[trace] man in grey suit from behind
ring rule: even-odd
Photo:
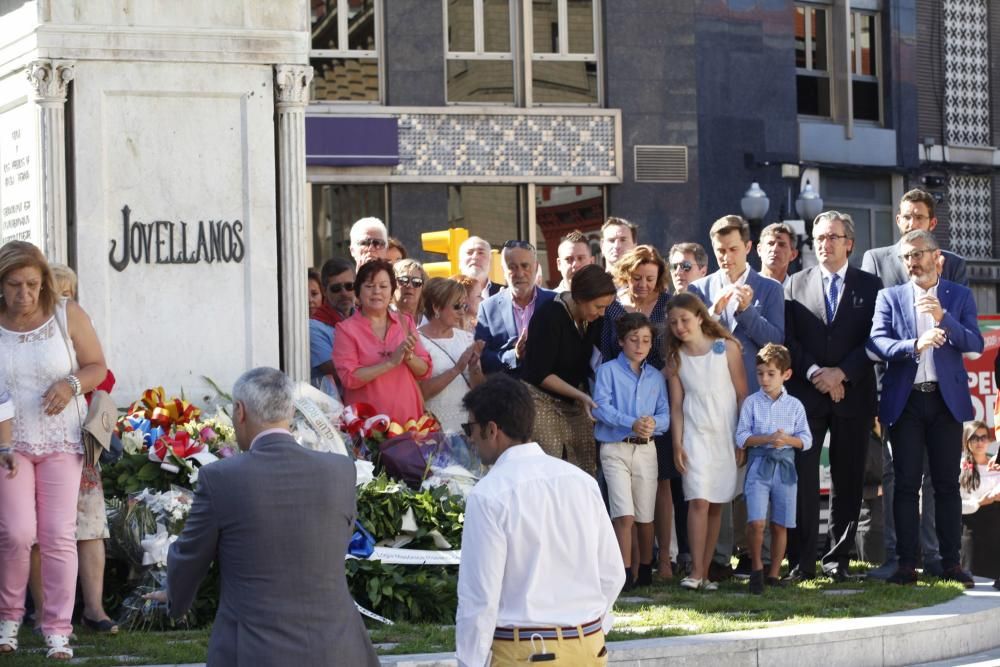
[[[201,468],[195,499],[181,536],[169,547],[167,593],[171,616],[181,616],[189,609],[212,560],[218,561],[221,575],[221,595],[208,649],[208,666],[375,666],[379,663],[362,620],[348,591],[343,563],[356,518],[355,467],[347,457],[305,449],[297,444],[287,429],[293,414],[293,385],[282,371],[261,367],[246,372],[236,381],[233,391],[235,433],[243,454]]]
[[[883,428],[886,444],[883,450],[883,496],[884,536],[886,555],[884,565],[868,572],[868,576],[877,579],[886,579],[894,573],[898,564],[895,551],[896,537],[892,507],[895,475],[892,464],[891,445],[888,441],[888,428]],[[896,220],[901,237],[914,230],[932,231],[939,221],[935,216],[935,201],[931,194],[919,189],[913,189],[902,195]],[[861,269],[881,277],[885,289],[903,284],[910,280],[901,257],[901,247],[899,242],[893,245],[869,250],[864,253]],[[935,526],[934,490],[926,469],[922,489],[920,544],[926,572],[940,574],[940,557]],[[942,279],[968,287],[968,283],[965,258],[943,249],[940,256],[944,263],[939,268]],[[880,365],[876,367],[880,380],[883,369]]]

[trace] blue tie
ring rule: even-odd
[[[826,307],[827,323],[831,324],[834,318],[836,311],[838,297],[839,293],[837,285],[839,278],[839,274],[831,274],[829,280],[829,284],[826,296]]]

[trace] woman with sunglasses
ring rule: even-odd
[[[355,283],[359,306],[353,315],[337,326],[332,358],[344,389],[344,404],[367,403],[399,424],[424,414],[423,398],[417,383],[431,374],[431,361],[409,316],[392,311],[389,306],[397,285],[392,265],[384,260],[372,260],[359,267]]]
[[[962,567],[977,575],[997,578],[993,586],[1000,589],[1000,471],[990,466],[990,456],[987,450],[994,439],[986,422],[976,420],[965,424],[963,435],[963,460],[959,481],[962,500],[963,524],[962,547]]]
[[[466,289],[454,280],[436,277],[429,280],[423,291],[426,322],[419,330],[421,341],[430,355],[433,370],[430,377],[419,382],[426,409],[434,414],[446,432],[458,432],[467,414],[462,405],[462,399],[467,392],[485,379],[479,360],[484,343],[480,341],[474,341],[472,334],[462,328],[463,318],[468,308]]]
[[[392,307],[395,311],[409,316],[419,325],[426,322],[422,313],[423,287],[429,278],[420,263],[412,259],[401,259],[393,265],[397,286],[395,290]]]

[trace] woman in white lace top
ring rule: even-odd
[[[433,278],[425,285],[423,294],[427,323],[419,329],[423,345],[432,358],[432,376],[420,382],[426,409],[435,415],[446,432],[460,432],[466,413],[462,406],[462,399],[467,391],[485,379],[478,359],[484,342],[473,340],[472,334],[462,329],[463,318],[468,308],[466,289],[453,279]]]
[[[48,657],[70,659],[69,639],[78,565],[75,534],[77,501],[83,460],[81,427],[87,408],[83,395],[104,380],[107,370],[101,346],[88,315],[74,302],[58,298],[49,266],[41,252],[31,243],[12,241],[0,248],[0,373],[13,400],[15,411],[11,442],[0,443],[0,469],[8,469],[7,475],[0,474],[0,641],[0,653],[13,652],[17,647],[17,633],[24,611],[25,589],[28,581],[30,548],[36,537],[40,548],[45,604],[40,626],[49,649]]]

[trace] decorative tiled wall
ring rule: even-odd
[[[949,178],[948,189],[950,216],[951,251],[971,259],[983,259],[992,257],[992,182],[990,176],[960,176],[954,175]]]
[[[989,110],[990,106],[988,5],[987,0],[943,0],[945,47],[945,139],[948,144],[968,146],[991,146]]]
[[[392,175],[410,177],[450,177],[458,181],[468,178],[528,179],[533,178],[616,178],[616,117],[607,114],[567,115],[554,113],[550,115],[521,114],[435,114],[405,113],[399,115],[399,163]]]

